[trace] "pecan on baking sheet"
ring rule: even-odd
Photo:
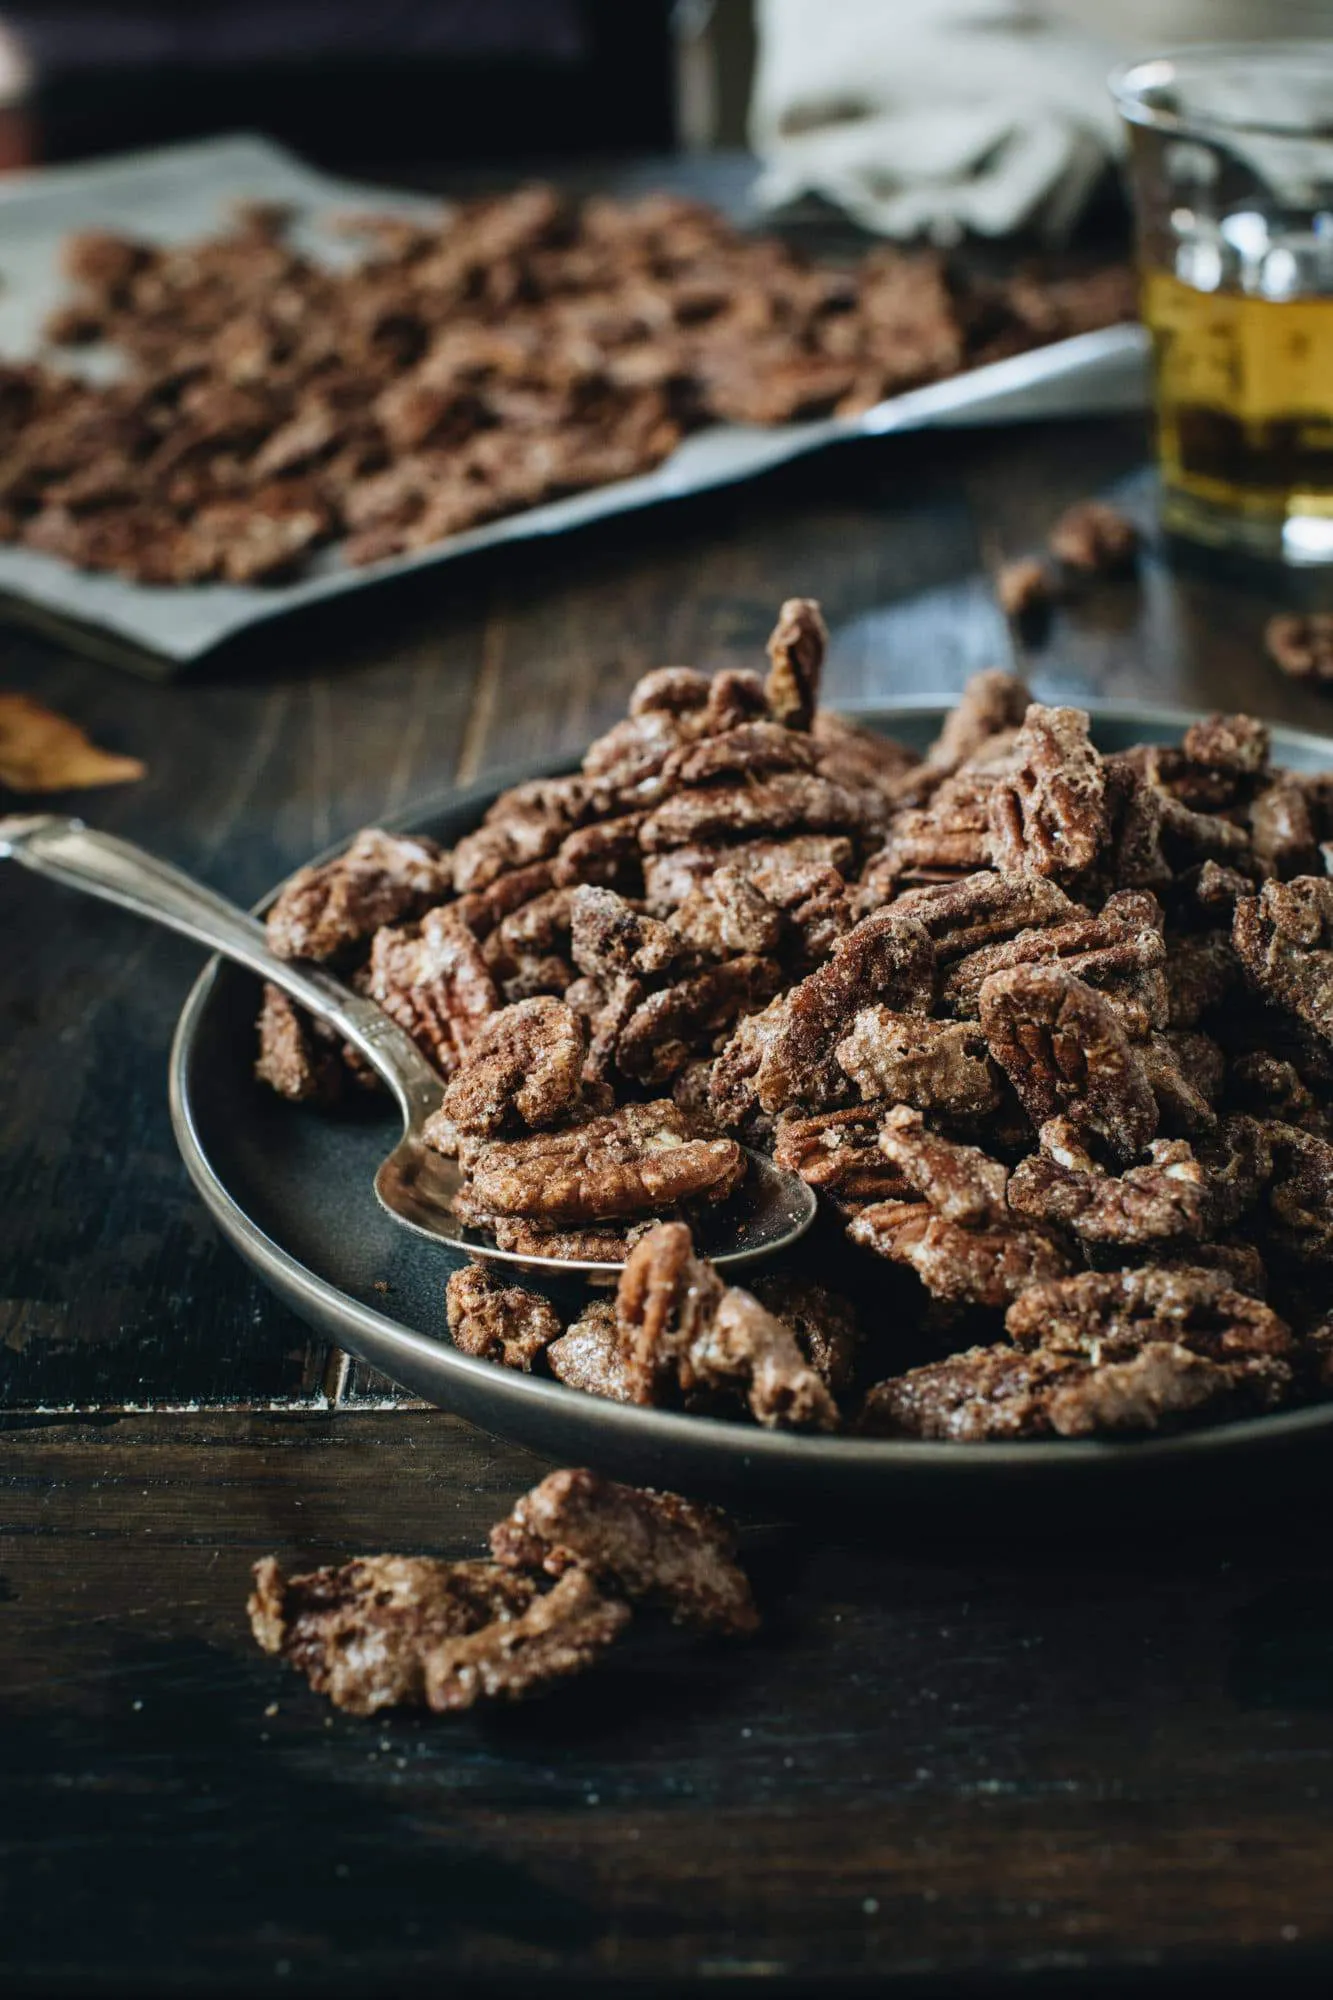
[[[585,1469],[555,1471],[518,1501],[508,1517],[490,1531],[493,1556],[505,1566],[561,1577],[577,1567],[588,1571],[599,1583],[636,1601],[643,1600],[669,1610],[677,1622],[701,1630],[736,1635],[754,1632],[760,1621],[748,1580],[736,1561],[736,1531],[719,1511],[674,1494],[620,1484]]]
[[[344,853],[331,862],[299,870],[280,892],[265,920],[270,944],[279,955],[288,959],[339,960],[366,944],[381,927],[408,919],[445,900],[453,884],[452,857],[424,836],[397,836],[370,828],[358,834]]]
[[[1006,1073],[1029,1116],[1038,1128],[1056,1115],[1067,1117],[1087,1142],[1103,1147],[1118,1162],[1129,1164],[1157,1133],[1158,1111],[1141,1056],[1129,1040],[1110,1000],[1058,964],[1017,967],[991,974],[981,989],[980,1020],[992,1057]]]

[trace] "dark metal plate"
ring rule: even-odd
[[[444,1286],[459,1258],[397,1227],[375,1202],[372,1177],[397,1132],[393,1110],[369,1102],[335,1118],[282,1102],[252,1079],[257,983],[241,970],[213,961],[199,979],[181,1016],[169,1064],[173,1123],[187,1169],[222,1232],[265,1281],[308,1323],[422,1398],[566,1463],[587,1463],[637,1480],[805,1507],[917,1491],[927,1505],[1065,1502],[1069,1493],[1142,1503],[1169,1487],[1199,1505],[1235,1489],[1237,1458],[1247,1459],[1245,1480],[1285,1484],[1326,1464],[1333,1403],[1144,1442],[959,1445],[798,1436],[730,1422],[619,1405],[463,1355],[451,1346],[445,1329]],[[1193,714],[1107,705],[1093,708],[1094,736],[1105,751],[1143,740],[1176,740]],[[422,805],[392,821],[451,842],[472,827],[501,786],[499,782]],[[920,746],[937,732],[942,707],[880,707],[857,718]],[[1275,727],[1274,757],[1297,769],[1333,769],[1333,740]]]

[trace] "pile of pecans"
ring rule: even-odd
[[[672,197],[574,202],[541,185],[412,220],[383,215],[345,219],[366,250],[350,269],[334,269],[296,246],[285,210],[251,203],[221,236],[169,248],[98,230],[69,238],[63,258],[75,295],[49,318],[45,334],[55,348],[107,344],[125,365],[116,380],[96,382],[46,364],[0,366],[0,539],[144,583],[261,582],[293,574],[319,547],[336,542],[351,566],[404,554],[542,501],[650,471],[691,431],[714,421],[765,425],[865,409],[885,397],[990,360],[1134,315],[1131,273],[1119,266],[1076,279],[986,281],[951,271],[936,257],[876,248],[848,270],[813,265],[777,240],[743,236],[711,207]]]
[[[571,1325],[546,1298],[467,1268],[449,1282],[448,1325],[461,1349],[607,1397],[814,1430],[962,1440],[1120,1435],[1262,1411],[1333,1390],[1333,878],[1333,778],[1274,768],[1266,726],[1245,715],[1213,715],[1171,743],[1100,754],[1081,710],[1041,705],[1005,673],[978,675],[924,756],[816,708],[826,636],[817,604],[794,598],[779,613],[766,673],[663,668],[638,683],[627,716],[589,749],[579,773],[506,791],[450,855],[420,838],[363,833],[341,859],[294,877],[268,919],[279,952],[332,963],[401,1023],[448,1082],[429,1140],[464,1166],[466,1214],[507,1249],[626,1262],[615,1299],[595,1296]],[[728,1286],[694,1248],[691,1225],[737,1185],[744,1145],[762,1148],[821,1192],[821,1220],[796,1261],[747,1290]],[[260,1024],[260,1075],[289,1097],[327,1102],[367,1081],[346,1052],[269,988]],[[836,1261],[844,1291],[834,1295],[815,1276]]]

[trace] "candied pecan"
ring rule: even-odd
[[[1272,1407],[1289,1393],[1293,1373],[1287,1362],[1263,1356],[1218,1363],[1172,1340],[1153,1340],[1122,1361],[1095,1361],[1042,1347],[1025,1352],[1007,1346],[977,1347],[877,1385],[867,1396],[861,1424],[870,1434],[974,1442],[1059,1436],[1073,1438],[1151,1431],[1192,1417],[1240,1414]]]
[[[1209,1223],[1208,1174],[1186,1141],[1157,1140],[1149,1148],[1151,1164],[1127,1169],[1120,1177],[1106,1173],[1080,1143],[1077,1131],[1066,1119],[1056,1118],[1041,1127],[1041,1153],[1022,1160],[1009,1179],[1008,1199],[1011,1210],[1040,1222],[1069,1229],[1085,1243],[1136,1246],[1188,1238],[1203,1238]]]
[[[571,906],[571,954],[581,973],[607,982],[621,975],[652,976],[668,971],[682,955],[683,945],[677,935],[659,920],[642,915],[622,897],[608,889],[590,886],[575,889]]]
[[[1216,712],[1186,728],[1181,746],[1186,760],[1190,763],[1239,776],[1252,777],[1261,775],[1268,767],[1271,737],[1268,725],[1246,714]]]
[[[1238,1056],[1227,1071],[1228,1096],[1240,1110],[1326,1135],[1328,1113],[1318,1105],[1314,1095],[1294,1063],[1260,1050]]]
[[[432,904],[442,902],[452,888],[451,856],[422,836],[395,836],[371,828],[358,834],[344,854],[331,862],[299,870],[280,892],[265,920],[271,947],[283,958],[334,959],[369,940],[381,926],[419,915]]]
[[[930,1132],[919,1112],[900,1104],[889,1112],[879,1132],[879,1147],[912,1187],[943,1220],[970,1226],[1002,1224],[1007,1218],[1006,1191],[1009,1170],[974,1146],[958,1144]]]
[[[870,792],[857,792],[812,773],[786,771],[752,784],[726,785],[674,794],[647,814],[640,829],[640,841],[646,853],[729,837],[792,832],[863,832],[872,828],[879,803]]]
[[[664,790],[661,775],[669,755],[692,738],[672,713],[652,707],[630,715],[592,743],[581,764],[584,774],[602,792],[625,805],[653,804]]]
[[[709,697],[710,683],[708,676],[691,667],[666,667],[650,671],[637,682],[629,697],[628,714],[632,719],[656,712],[678,717],[704,710]]]
[[[1326,1040],[1333,1040],[1333,879],[1302,876],[1290,882],[1266,881],[1257,897],[1240,899],[1236,906],[1232,935],[1234,947],[1249,980],[1263,995],[1291,1013]]]
[[[537,1583],[491,1562],[448,1562],[382,1554],[288,1578],[272,1556],[254,1565],[254,1589],[247,1607],[254,1636],[264,1652],[281,1655],[336,1705],[354,1714],[369,1715],[394,1705],[443,1706],[433,1695],[432,1667],[449,1642],[468,1634],[517,1623],[538,1597]],[[617,1631],[629,1614],[620,1606]]]
[[[817,767],[822,775],[854,789],[862,787],[877,789],[896,800],[924,765],[920,752],[833,712],[821,709],[816,714],[811,728],[817,751]]]
[[[1308,794],[1299,782],[1280,777],[1256,794],[1247,811],[1254,858],[1262,875],[1282,879],[1315,873],[1320,866],[1319,847]],[[1238,893],[1251,893],[1248,883]]]
[[[1282,672],[1294,678],[1324,683],[1333,679],[1333,612],[1316,612],[1308,614],[1281,614],[1269,619],[1264,632],[1264,649]]]
[[[756,1281],[753,1290],[761,1305],[791,1328],[803,1355],[834,1395],[841,1395],[850,1387],[862,1338],[856,1311],[850,1301],[818,1283],[773,1273]]]
[[[535,997],[504,1008],[484,1021],[445,1092],[441,1112],[460,1133],[493,1136],[509,1130],[550,1126],[573,1111],[581,1100],[581,1073],[587,1041],[580,1020],[563,1002],[550,997]]]
[[[1058,519],[1049,534],[1049,548],[1057,560],[1072,569],[1092,575],[1115,575],[1124,573],[1134,566],[1140,537],[1134,524],[1106,503],[1090,500],[1071,505]]]
[[[879,903],[891,895],[898,881],[909,875],[924,876],[969,873],[986,867],[991,860],[990,803],[998,779],[993,772],[964,770],[943,780],[925,806],[903,809],[893,817],[884,849],[870,861],[864,884]]]
[[[934,949],[922,924],[891,910],[873,913],[836,942],[830,960],[788,992],[783,1013],[766,1036],[755,1079],[756,1097],[762,1109],[770,1114],[796,1103],[817,1105],[843,1093],[842,1073],[833,1054],[861,1007],[877,999],[899,1012],[926,1014],[931,1006],[934,976]]]
[[[455,885],[460,892],[484,890],[505,872],[553,857],[571,831],[583,824],[594,804],[589,786],[581,779],[536,780],[502,793],[488,810],[482,826],[459,842],[454,854]]]
[[[546,1362],[553,1376],[567,1386],[611,1400],[626,1402],[635,1401],[626,1365],[621,1354],[615,1309],[609,1300],[590,1303],[579,1318],[546,1349]]]
[[[552,1683],[593,1667],[630,1621],[630,1609],[620,1601],[602,1596],[585,1570],[569,1570],[546,1595],[535,1594],[518,1617],[497,1619],[473,1631],[443,1639],[424,1660],[427,1705],[436,1711],[469,1709],[480,1700],[517,1701],[545,1691]]]
[[[1223,931],[1207,931],[1172,939],[1165,969],[1168,991],[1168,1017],[1171,1028],[1191,1028],[1228,996],[1240,975],[1240,966],[1229,936]]]
[[[988,800],[992,858],[1004,872],[1073,877],[1091,867],[1110,836],[1101,759],[1089,741],[1087,713],[1071,708],[1053,708],[1034,703],[1028,710],[1015,746],[1012,768],[999,779]]]
[[[662,1224],[638,1242],[623,1271],[616,1306],[622,1346],[638,1401],[655,1401],[669,1383],[687,1398],[714,1392],[743,1395],[755,1420],[767,1426],[836,1429],[837,1409],[817,1371],[805,1360],[792,1330],[767,1312],[752,1295],[737,1288],[724,1290],[712,1266],[694,1256],[688,1230],[677,1224]]]
[[[978,950],[1029,929],[1078,919],[1083,912],[1056,883],[1039,876],[1013,876],[982,870],[956,882],[920,886],[903,892],[892,907],[896,915],[910,915],[921,922],[935,943],[937,962],[943,967]]]
[[[1112,1272],[1087,1272],[1052,1283],[1034,1286],[1008,1308],[1005,1327],[1016,1346],[1102,1359],[1129,1359],[1146,1343],[1169,1340],[1209,1359],[1224,1362],[1261,1357],[1284,1359],[1295,1347],[1289,1326],[1264,1303],[1231,1287],[1225,1270],[1185,1265],[1174,1269],[1141,1268]]]
[[[1221,1094],[1226,1061],[1221,1050],[1208,1036],[1198,1032],[1178,1031],[1164,1035],[1153,1034],[1140,1048],[1144,1068],[1159,1111],[1159,1123],[1169,1131],[1192,1133],[1212,1131],[1217,1122],[1212,1102]]]
[[[558,847],[552,865],[553,881],[561,886],[598,885],[633,895],[642,884],[642,864],[638,839],[643,815],[635,813],[589,825],[568,835]]]
[[[927,764],[936,771],[953,771],[976,755],[981,748],[992,739],[1020,726],[1032,700],[1029,689],[1015,676],[992,668],[972,675],[944,723],[940,735],[927,754]]]
[[[509,1516],[490,1531],[494,1557],[506,1567],[542,1571],[557,1579],[575,1567],[588,1571],[603,1588],[667,1608],[679,1624],[735,1636],[757,1630],[759,1618],[748,1580],[736,1562],[736,1532],[722,1512],[675,1494],[619,1484],[586,1469],[555,1471],[516,1503]]]
[[[736,954],[770,955],[776,951],[783,936],[782,914],[741,868],[723,865],[694,888],[668,919],[668,926],[686,946],[711,958],[723,958]]]
[[[829,635],[818,604],[814,599],[792,598],[784,601],[767,647],[771,665],[765,688],[769,708],[778,723],[791,730],[808,731],[813,723]]]
[[[616,1315],[623,1366],[633,1401],[647,1404],[656,1401],[665,1383],[677,1374],[681,1358],[718,1306],[725,1288],[712,1265],[695,1256],[689,1228],[679,1223],[661,1223],[644,1236],[626,1262],[617,1290]]]
[[[1029,1116],[1038,1126],[1063,1113],[1084,1137],[1101,1143],[1118,1162],[1129,1163],[1155,1135],[1159,1115],[1140,1054],[1129,1042],[1119,1019],[1107,998],[1059,965],[1022,966],[992,974],[981,988],[980,1017],[992,1058],[1005,1070]]]
[[[1161,912],[1153,897],[1139,892],[1120,892],[1110,898],[1100,915],[1018,932],[1015,936],[972,952],[949,971],[941,990],[941,1006],[964,1019],[977,1018],[982,986],[991,973],[1019,965],[1058,961],[1075,975],[1107,995],[1135,1039],[1165,1023],[1168,1007],[1165,965],[1167,954],[1161,931]]]
[[[976,1117],[999,1108],[1001,1091],[981,1031],[968,1024],[933,1021],[875,1006],[858,1012],[847,1035],[835,1047],[837,1062],[857,1085],[864,1100],[899,1102],[949,1117]]]
[[[258,1025],[259,1051],[254,1074],[276,1092],[294,1102],[307,1101],[323,1105],[335,1103],[341,1095],[344,1073],[335,1048],[320,1039],[316,1023],[276,986],[266,982]]]
[[[1031,1284],[1065,1275],[1071,1262],[1067,1253],[1042,1231],[1021,1228],[1010,1219],[986,1228],[967,1227],[939,1216],[927,1201],[887,1201],[868,1206],[848,1224],[849,1239],[887,1260],[910,1267],[933,1297],[947,1303],[1002,1307]]]
[[[523,1217],[496,1215],[468,1202],[466,1187],[454,1203],[458,1220],[489,1231],[497,1248],[527,1257],[590,1262],[615,1265],[623,1262],[646,1223],[618,1227],[607,1225],[549,1227]]]
[[[1271,1128],[1244,1114],[1231,1114],[1221,1121],[1216,1132],[1199,1138],[1195,1149],[1208,1171],[1210,1217],[1215,1228],[1226,1228],[1236,1223],[1254,1204],[1274,1171],[1269,1135]]]
[[[669,915],[721,866],[738,868],[771,900],[782,901],[772,884],[789,870],[836,871],[845,876],[852,868],[854,857],[853,843],[843,835],[795,835],[785,840],[682,847],[644,858],[645,897],[652,913]]]
[[[777,961],[744,953],[644,997],[622,1025],[615,1043],[616,1062],[624,1074],[646,1085],[661,1085],[679,1073],[694,1052],[711,1045],[716,1034],[732,1025],[738,1016],[755,1012],[767,1002],[782,979]]]
[[[444,1075],[450,1075],[485,1021],[499,1006],[499,995],[476,940],[449,905],[428,912],[418,925],[382,928],[374,937],[368,975],[368,993],[416,1042],[431,1063]]]
[[[777,1123],[773,1155],[777,1164],[834,1198],[842,1207],[910,1196],[911,1186],[880,1149],[878,1116],[859,1108],[834,1110],[806,1118],[784,1114]]]
[[[479,1264],[472,1263],[451,1274],[446,1290],[447,1318],[454,1345],[464,1353],[527,1371],[562,1331],[561,1320],[547,1299],[517,1286],[506,1286]]]
[[[673,752],[664,765],[663,775],[668,783],[695,786],[712,783],[722,778],[752,777],[780,772],[813,771],[817,762],[816,745],[806,736],[772,722],[761,720],[740,724],[734,728],[687,745]]]
[[[1333,1265],[1333,1145],[1327,1139],[1303,1129],[1274,1122],[1264,1129],[1272,1151],[1272,1179],[1269,1191],[1269,1239],[1275,1249],[1305,1265]]]
[[[698,726],[703,734],[710,735],[729,732],[747,723],[767,718],[769,713],[764,679],[752,670],[724,669],[709,680],[707,697]]]
[[[538,1133],[515,1141],[478,1141],[462,1155],[475,1203],[490,1213],[531,1219],[547,1225],[598,1223],[643,1214],[690,1199],[720,1200],[733,1191],[744,1169],[744,1156],[732,1139],[694,1139],[687,1120],[668,1099],[648,1104],[630,1105],[567,1131]]]
[[[486,940],[511,917],[552,893],[553,869],[549,860],[506,871],[484,889],[471,891],[457,898],[451,907],[479,940]],[[562,928],[567,938],[568,913]],[[567,897],[570,891],[555,892]],[[514,940],[516,950],[524,947]]]

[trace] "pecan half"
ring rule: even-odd
[[[464,1353],[528,1372],[562,1331],[561,1321],[550,1301],[518,1286],[507,1286],[475,1262],[452,1273],[446,1289],[447,1320],[454,1345]]]
[[[344,854],[328,863],[299,870],[280,893],[265,921],[270,944],[283,958],[336,959],[368,941],[380,927],[417,915],[448,897],[453,881],[451,855],[423,836],[394,836],[372,828],[358,834]]]
[[[1059,965],[1018,967],[990,975],[981,989],[980,1016],[992,1058],[1002,1067],[1035,1125],[1064,1114],[1086,1140],[1101,1144],[1116,1160],[1129,1164],[1157,1133],[1158,1111],[1141,1056],[1129,1041],[1111,1002]]]

